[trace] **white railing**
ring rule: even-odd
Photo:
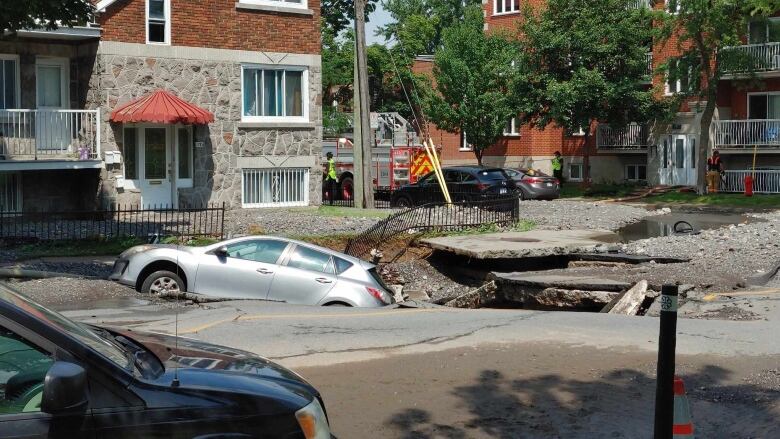
[[[631,0],[629,4],[629,8],[637,9],[646,8],[650,9],[652,8],[651,1],[653,0]]]
[[[776,194],[780,193],[780,170],[755,170],[753,185],[753,192],[767,194]],[[723,176],[720,190],[723,192],[728,192],[743,193],[745,190],[745,177],[749,175],[753,175],[753,171],[749,170],[726,170]]]
[[[730,148],[743,148],[756,146],[765,147],[780,147],[780,119],[749,119],[745,120],[722,120],[713,122],[715,129],[715,143],[717,147]]]
[[[752,70],[758,72],[763,72],[780,70],[780,43],[765,43],[761,44],[751,44],[724,48],[723,51],[738,51],[750,56],[754,62]],[[729,73],[738,73],[749,70],[744,68],[734,68]]]
[[[276,169],[244,169],[242,176],[242,208],[305,206],[309,204],[309,168],[278,168]]]
[[[0,111],[0,160],[16,159],[21,160],[71,159],[78,160],[91,160],[98,159],[100,155],[100,110],[24,110],[10,109]]]
[[[600,149],[645,149],[649,144],[649,129],[644,125],[633,123],[625,127],[616,130],[607,124],[599,124],[597,131],[597,147]]]

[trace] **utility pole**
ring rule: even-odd
[[[354,108],[354,130],[353,153],[354,192],[355,208],[374,208],[373,180],[371,173],[372,157],[371,153],[372,145],[367,65],[365,25],[365,9],[367,0],[354,0],[355,8],[355,53],[354,90],[353,104]]]

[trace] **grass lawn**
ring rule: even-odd
[[[351,217],[374,218],[386,218],[394,212],[387,209],[368,209],[362,210],[357,208],[336,206],[323,205],[319,207],[311,207],[293,208],[289,211],[314,215],[330,217]]]
[[[72,241],[68,240],[58,241],[48,241],[31,244],[25,244],[12,249],[19,260],[35,259],[45,257],[88,256],[98,256],[117,255],[129,248],[144,243],[139,238],[123,238],[104,240],[86,240]]]
[[[642,187],[634,184],[594,184],[587,188],[579,183],[570,182],[564,184],[561,188],[561,198],[591,198],[595,199],[616,198],[625,197]]]
[[[757,194],[752,197],[747,197],[742,194],[724,194],[700,195],[693,193],[671,192],[669,193],[645,198],[639,201],[650,203],[685,204],[690,204],[706,206],[741,207],[766,208],[780,208],[780,195],[765,195]]]

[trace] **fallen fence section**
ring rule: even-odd
[[[375,249],[380,249],[381,245],[391,238],[410,231],[419,232],[434,230],[445,231],[455,231],[492,224],[499,225],[513,224],[519,220],[519,198],[515,195],[493,198],[489,198],[478,201],[464,201],[448,205],[442,202],[427,204],[396,213],[349,241],[344,253],[357,257],[366,257]]]
[[[173,236],[187,238],[200,238],[207,237],[221,239],[224,235],[225,204],[196,208],[179,208],[163,207],[143,208],[136,206],[116,206],[112,209],[91,211],[31,212],[7,212],[0,205],[0,239],[7,241],[39,241],[105,239],[128,237],[134,237],[149,240],[161,237]]]

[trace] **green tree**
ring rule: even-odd
[[[618,129],[632,122],[646,122],[665,114],[663,106],[654,96],[654,92],[641,82],[648,79],[646,56],[653,38],[652,16],[649,10],[630,6],[631,0],[548,0],[546,9],[540,12],[525,8],[518,43],[522,54],[514,89],[518,108],[525,122],[541,130],[550,125],[562,127],[569,133],[584,131],[586,145],[593,125],[598,122],[606,122]],[[585,182],[589,179],[590,149],[586,146],[584,157]]]
[[[666,12],[657,18],[659,22],[664,23],[659,40],[661,44],[675,44],[680,56],[663,66],[662,70],[670,81],[683,80],[688,86],[672,99],[675,108],[684,99],[696,97],[707,103],[700,110],[700,135],[697,165],[697,192],[705,193],[706,160],[710,143],[710,130],[717,105],[719,81],[727,74],[740,73],[748,80],[755,80],[755,70],[763,60],[753,59],[745,52],[728,48],[742,44],[750,20],[759,20],[780,9],[780,0],[672,0],[667,10],[677,9],[675,13]]]
[[[42,28],[53,30],[60,26],[65,26],[73,24],[86,24],[91,18],[95,8],[89,0],[33,0],[21,1],[5,0],[0,3],[0,31],[15,31],[23,29]]]
[[[326,26],[337,35],[351,26],[354,16],[354,0],[323,0],[321,4],[321,12],[323,21]],[[364,0],[366,3],[366,17],[376,9],[376,0]]]
[[[425,105],[429,119],[439,127],[450,132],[464,132],[481,166],[484,150],[496,143],[502,135],[507,121],[517,114],[512,105],[510,89],[513,73],[513,61],[517,56],[514,46],[501,35],[484,33],[483,16],[480,6],[467,9],[465,21],[444,31],[442,47],[436,52],[433,73],[434,89],[426,93]]]

